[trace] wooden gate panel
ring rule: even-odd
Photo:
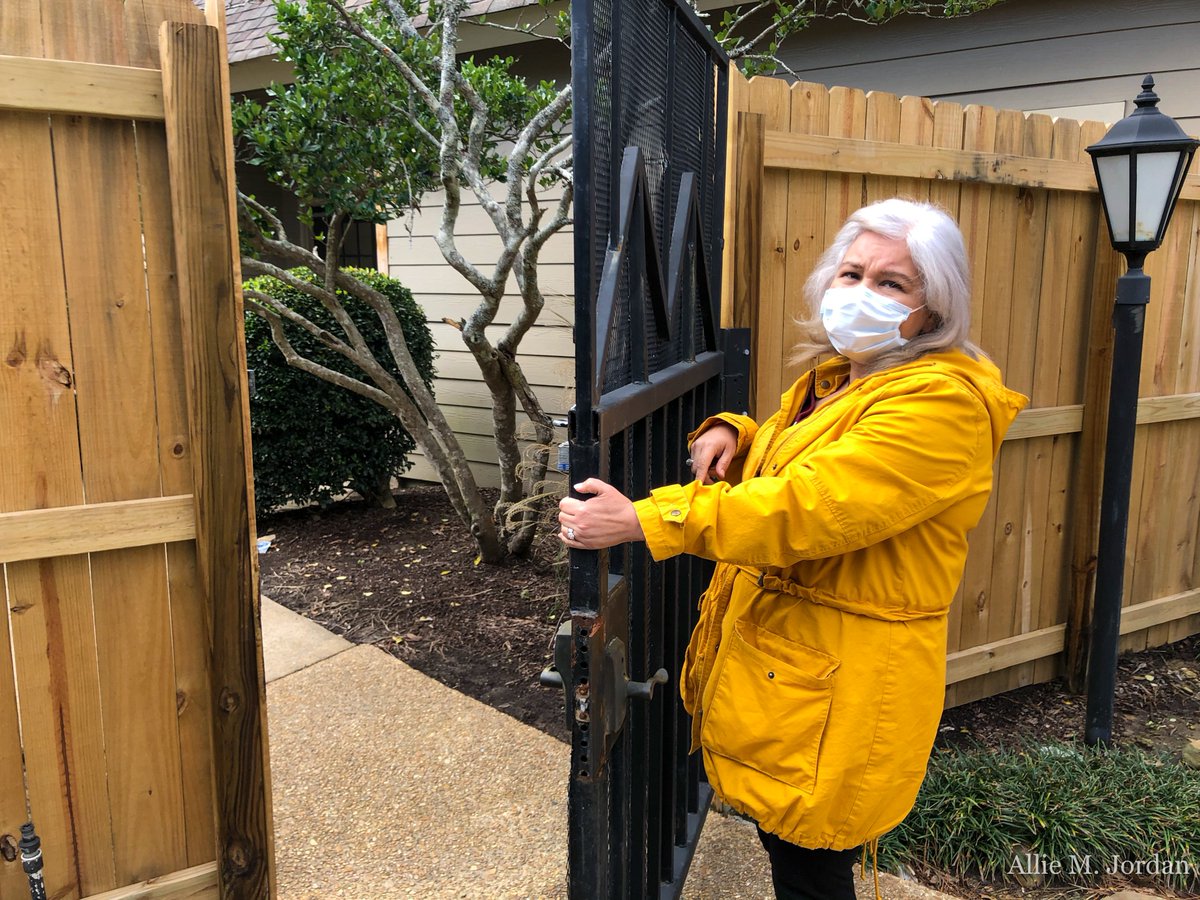
[[[7,279],[0,308],[0,459],[16,461],[0,481],[0,551],[7,583],[0,663],[0,834],[16,834],[26,817],[17,722],[21,725],[34,818],[43,843],[48,893],[60,899],[131,890],[133,881],[215,898],[218,856],[226,896],[264,897],[270,894],[270,802],[266,771],[265,706],[258,636],[244,374],[228,172],[227,139],[218,33],[189,0],[19,0],[0,4],[0,56],[18,89],[0,112],[0,210],[23,227],[4,233],[0,253]],[[165,20],[198,30],[204,78],[175,80],[194,111],[187,124],[206,151],[169,169],[159,60]],[[0,863],[0,894],[26,892],[19,864]],[[182,327],[180,265],[190,272],[190,330]],[[171,175],[188,183],[182,223],[173,211]],[[142,67],[88,71],[87,63]],[[220,759],[214,752],[213,728],[222,734]],[[219,830],[214,771],[221,779]],[[185,252],[177,254],[176,228],[184,235]]]

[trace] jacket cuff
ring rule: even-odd
[[[642,528],[648,549],[655,561],[660,561],[682,553],[684,548],[684,526],[690,506],[687,495],[682,485],[675,484],[653,490],[649,497],[634,503],[634,509]]]
[[[757,431],[758,425],[751,417],[734,413],[721,413],[707,418],[693,431],[687,437],[688,446],[701,434],[718,423],[730,425],[735,428],[737,435],[737,445],[734,456],[739,456],[745,453],[749,448]]]

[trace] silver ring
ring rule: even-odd
[[[693,459],[689,457],[689,458],[686,459],[684,464],[687,466],[692,466],[693,464]]]
[[[573,528],[569,527],[566,530],[566,534],[567,538],[571,541],[575,541],[575,534]]]

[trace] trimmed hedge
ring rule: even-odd
[[[390,501],[389,480],[412,467],[408,457],[416,445],[396,417],[375,402],[288,365],[271,338],[269,322],[253,312],[246,312],[247,365],[255,374],[255,395],[250,399],[256,502],[259,512],[267,512],[289,503],[325,505],[349,487],[377,503]],[[388,298],[397,312],[412,357],[427,386],[434,377],[433,342],[424,314],[407,288],[397,281],[370,269],[344,269]],[[319,301],[271,277],[248,279],[245,287],[274,296],[330,333],[344,337],[332,317]],[[378,361],[398,377],[378,315],[363,302],[339,290],[339,296]],[[365,374],[300,328],[285,322],[286,333],[297,353],[331,369],[369,383]],[[291,272],[310,281],[316,276],[302,267]]]

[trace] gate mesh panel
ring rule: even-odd
[[[716,90],[718,71],[710,49],[681,19],[672,3],[637,0],[594,0],[591,4],[594,49],[590,65],[590,92],[593,129],[590,170],[595,223],[617,224],[622,153],[627,146],[641,147],[660,257],[665,268],[668,264],[673,223],[682,173],[696,172],[710,282],[714,284],[720,247],[713,243],[719,228],[718,167],[724,148],[718,146]],[[670,340],[660,339],[647,303],[646,282],[624,271],[614,313],[614,332],[606,364],[598,379],[603,394],[640,379],[639,365],[632,357],[633,316],[642,316],[648,374],[695,356],[698,336],[680,320],[692,319],[698,300],[697,286],[686,277]],[[599,227],[592,233],[592,284],[598,285],[612,235]]]

